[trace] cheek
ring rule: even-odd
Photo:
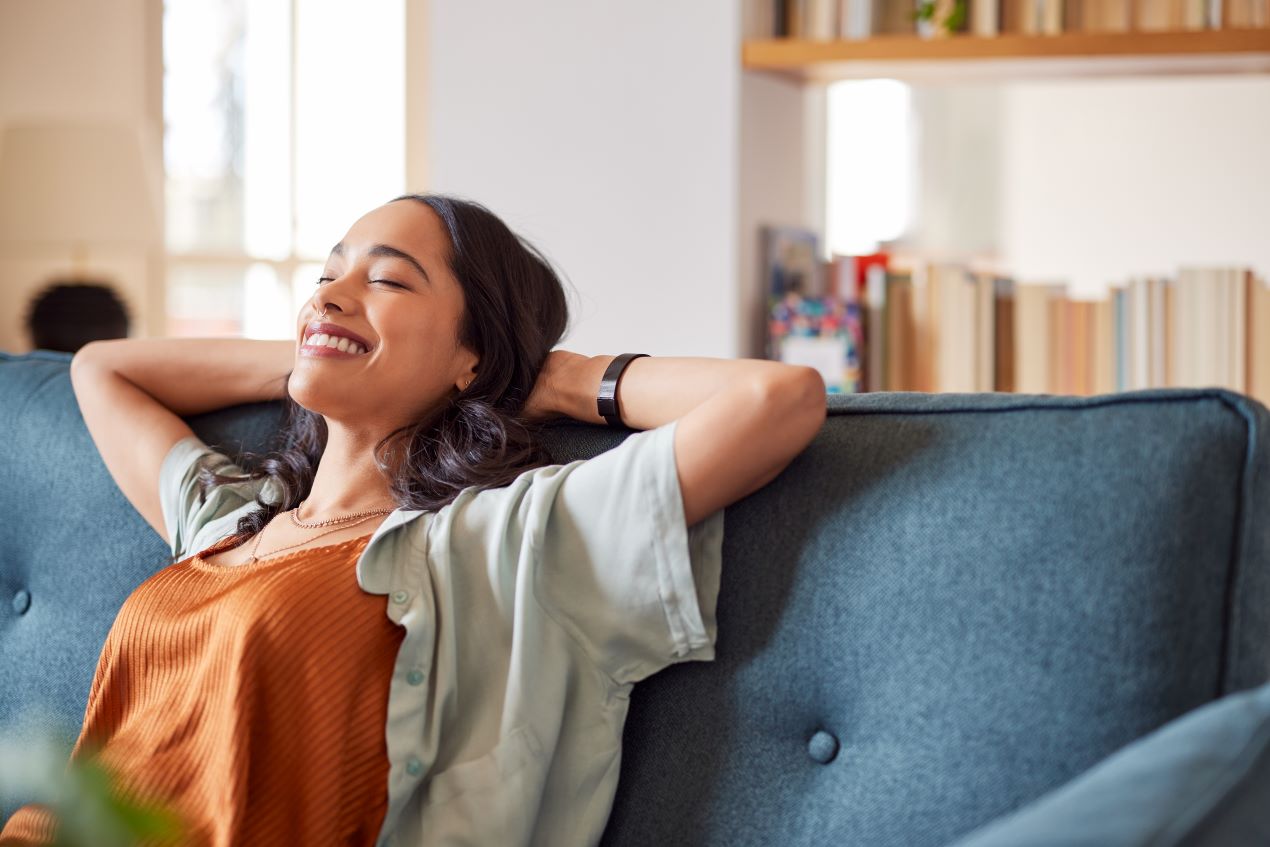
[[[421,391],[433,393],[446,382],[453,354],[452,346],[443,338],[438,337],[433,329],[421,330],[416,324],[409,335],[397,337],[381,349],[383,357],[379,363],[412,393],[417,394]]]

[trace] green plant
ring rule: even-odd
[[[57,837],[52,847],[133,847],[140,844],[180,844],[183,831],[181,817],[160,804],[140,802],[119,790],[118,782],[105,766],[95,759],[74,760],[66,772],[61,795],[53,805],[58,822]]]
[[[141,801],[123,791],[118,779],[97,756],[88,751],[73,758],[68,757],[71,736],[64,732],[58,736],[33,724],[0,739],[0,797],[13,796],[46,807],[57,821],[55,847],[134,847],[141,844],[179,844],[183,834],[183,822],[177,813],[156,803]]]
[[[953,8],[939,26],[951,33],[960,29],[965,22],[968,12],[968,0],[956,0]],[[938,4],[937,0],[920,0],[918,7],[912,14],[914,20],[930,21],[934,19]]]

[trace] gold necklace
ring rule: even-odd
[[[305,523],[300,521],[298,517],[298,508],[303,505],[303,501],[293,509],[288,511],[292,523],[298,527],[305,528],[314,528],[346,522],[354,518],[379,514],[386,514],[396,509],[368,511],[356,513],[338,518],[312,523]]]
[[[318,538],[345,528],[343,525],[336,528],[324,531],[301,542],[271,551],[260,556],[255,553],[263,536],[263,529],[259,532],[253,545],[252,552],[247,564],[253,564],[259,560],[271,555],[306,544]],[[352,526],[364,522],[377,514],[387,514],[395,510],[382,510],[375,513],[368,514],[360,520],[348,525]]]

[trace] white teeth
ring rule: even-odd
[[[325,346],[355,355],[359,355],[368,351],[365,347],[345,337],[331,335],[324,333],[317,333],[307,337],[306,346]]]

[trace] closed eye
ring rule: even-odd
[[[408,286],[389,280],[381,279],[376,280],[370,280],[373,282],[379,282],[407,290],[409,290]],[[317,281],[319,285],[325,281],[330,281],[334,279],[330,277],[319,277]]]

